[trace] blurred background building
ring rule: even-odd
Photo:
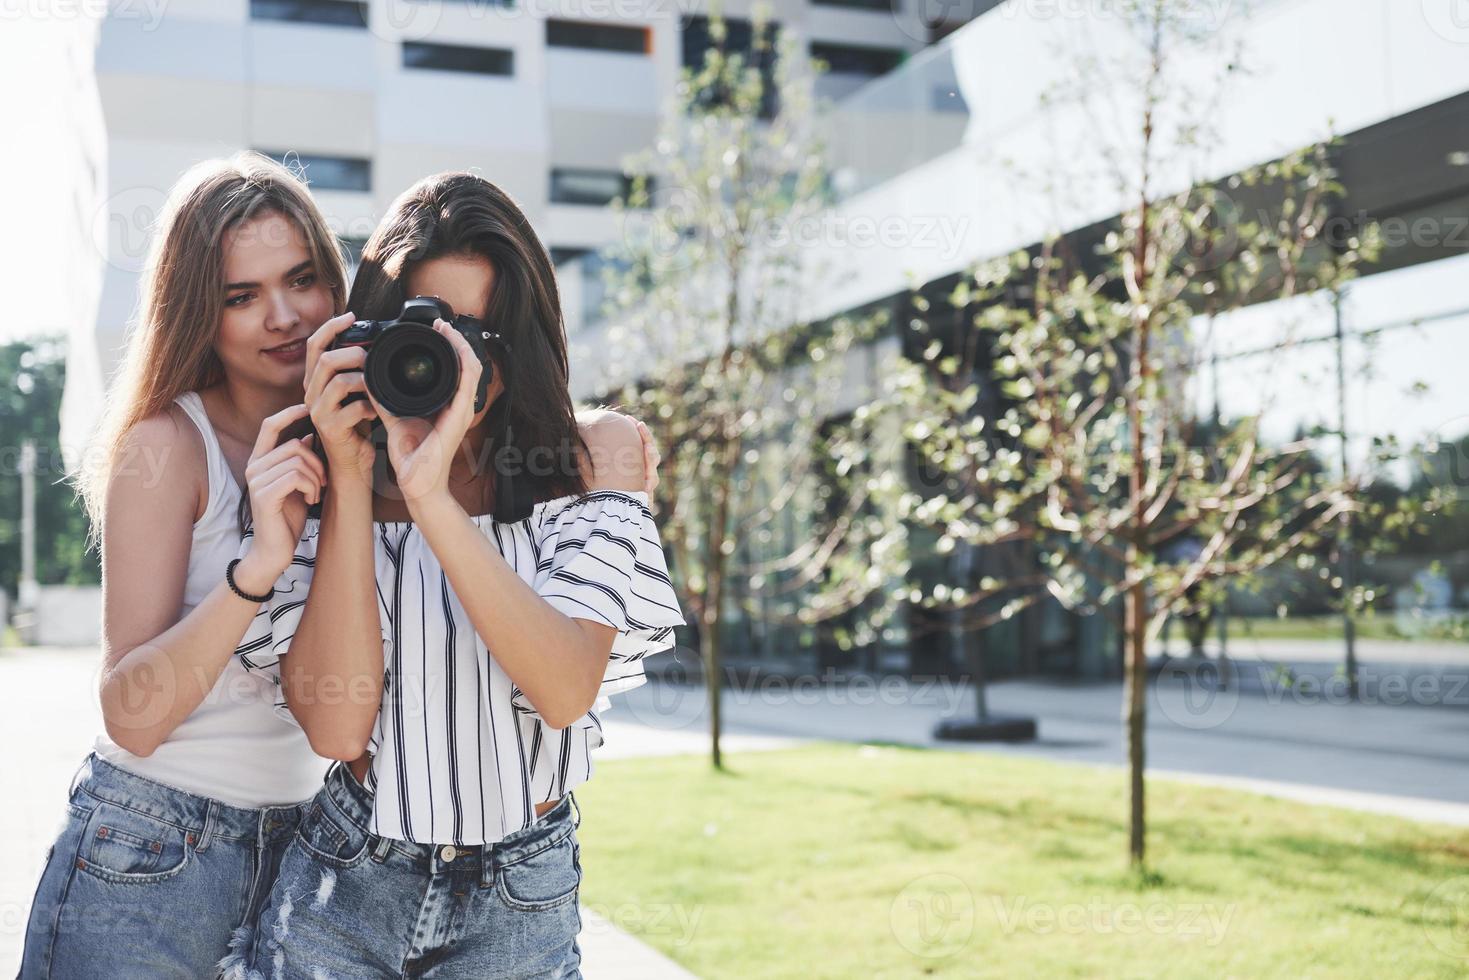
[[[359,250],[391,199],[427,173],[475,167],[514,195],[560,264],[594,252],[618,234],[608,203],[624,191],[623,158],[648,148],[682,66],[699,64],[710,41],[705,3],[478,0],[173,0],[155,13],[146,4],[117,0],[102,25],[96,47],[96,84],[105,117],[107,213],[105,277],[94,329],[78,334],[71,364],[63,442],[78,445],[92,419],[138,300],[138,279],[150,228],[169,186],[186,167],[203,159],[251,148],[299,164],[340,238]],[[822,81],[824,95],[839,97],[894,69],[961,21],[939,17],[930,24],[916,3],[895,16],[885,0],[793,0],[778,5],[777,18],[834,67]],[[601,276],[592,260],[565,276],[570,305],[595,307]],[[749,1],[722,6],[733,35],[748,28]]]
[[[97,318],[103,266],[92,235],[106,189],[107,141],[95,75],[95,52],[100,20],[77,9],[66,15],[17,28],[9,11],[0,26],[0,77],[7,95],[0,103],[0,124],[8,152],[0,155],[0,207],[6,230],[0,237],[0,268],[10,312],[0,330],[0,372],[5,378],[0,397],[0,604],[0,628],[12,621],[28,640],[56,644],[96,642],[95,576],[82,552],[86,526],[65,489],[51,487],[67,470],[57,444],[57,420],[62,411],[60,385],[68,338],[87,339]],[[86,342],[70,347],[79,372],[89,377],[99,373],[95,348]]]
[[[1196,27],[1219,36],[1218,59],[1187,66],[1184,83],[1208,93],[1224,75],[1228,85],[1218,105],[1199,106],[1214,139],[1208,159],[1166,163],[1154,186],[1163,194],[1229,176],[1335,134],[1343,138],[1335,161],[1348,192],[1340,213],[1354,228],[1372,220],[1383,226],[1385,251],[1341,300],[1345,427],[1353,466],[1366,467],[1372,437],[1397,437],[1405,446],[1469,435],[1459,375],[1469,350],[1469,27],[1451,17],[1446,6],[1371,0],[1345,5],[1327,0],[1266,0],[1252,4],[1205,5],[1218,19]],[[833,157],[843,198],[815,249],[826,279],[808,290],[811,319],[877,306],[891,308],[895,326],[908,322],[914,284],[940,308],[966,268],[1062,232],[1085,254],[1135,202],[1121,199],[1104,154],[1140,137],[1124,129],[1139,95],[1097,73],[1096,89],[1074,103],[1054,98],[1074,80],[1078,61],[1106,59],[1136,43],[1110,4],[998,4],[888,73],[856,89],[835,106]],[[1197,393],[1200,413],[1236,416],[1266,407],[1267,436],[1282,440],[1314,427],[1341,430],[1335,373],[1337,310],[1327,296],[1259,305],[1215,325],[1207,383]],[[734,612],[729,655],[804,671],[829,665],[887,672],[964,671],[967,661],[959,633],[896,623],[889,639],[854,653],[836,651],[805,630],[769,624]],[[1118,677],[1121,644],[1099,617],[1074,617],[1049,600],[986,632],[981,643],[994,673]],[[1460,618],[1469,600],[1469,542],[1451,534],[1414,553],[1387,557],[1361,575],[1396,597],[1379,604],[1389,618],[1422,602],[1425,587]],[[1280,608],[1321,620],[1331,617],[1332,582],[1283,570],[1263,593],[1233,595],[1234,613],[1266,621]],[[899,326],[878,344],[853,356],[852,379],[880,379],[884,359],[917,354]],[[574,336],[574,382],[584,392],[597,390],[601,324],[585,324]],[[920,542],[912,560],[925,579],[959,585],[947,560]],[[1288,352],[1261,346],[1283,319],[1295,322],[1296,342]],[[1341,642],[1301,636],[1301,655],[1337,657]],[[1261,649],[1239,634],[1237,620],[1232,649]],[[1271,637],[1269,651],[1295,650],[1290,639]],[[1302,632],[1330,634],[1336,627],[1317,623]],[[775,542],[770,555],[787,554],[790,542]],[[1246,64],[1232,64],[1237,41]]]
[[[49,330],[70,334],[61,444],[79,447],[94,419],[136,303],[149,230],[172,180],[197,160],[252,148],[298,163],[347,248],[358,250],[390,200],[419,177],[441,169],[475,167],[510,190],[525,207],[557,262],[573,345],[575,393],[587,397],[606,387],[598,362],[602,248],[619,233],[609,202],[625,190],[624,158],[649,148],[682,66],[697,64],[710,41],[706,3],[558,0],[173,0],[165,5],[116,0],[101,23],[75,18],[63,44],[53,115],[69,120],[66,139],[48,147],[49,180],[68,189],[54,249],[70,258]],[[1052,230],[1099,238],[1125,208],[1099,164],[1110,118],[1054,104],[1048,97],[1081,57],[1116,50],[1124,27],[1100,5],[894,0],[793,0],[775,5],[775,20],[830,66],[820,93],[835,101],[832,151],[840,199],[828,234],[812,244],[829,275],[809,290],[812,318],[886,304],[901,324],[912,285],[942,296],[972,262],[1036,243]],[[1203,171],[1163,173],[1160,187],[1224,177],[1334,133],[1344,137],[1338,161],[1348,192],[1344,216],[1386,223],[1388,251],[1341,302],[1351,455],[1362,459],[1369,436],[1388,433],[1408,442],[1467,430],[1456,373],[1469,354],[1469,304],[1462,287],[1469,269],[1469,29],[1437,6],[1382,0],[1268,0],[1216,6],[1220,30],[1237,27],[1252,56],[1211,119],[1219,140]],[[1318,301],[1287,310],[1257,307],[1216,331],[1209,387],[1199,393],[1201,412],[1244,413],[1269,394],[1281,436],[1310,425],[1335,426],[1336,307]],[[1108,677],[1117,667],[1116,641],[1100,625],[1049,606],[995,629],[985,642],[998,671]],[[838,656],[806,636],[734,617],[731,650],[752,661],[807,669],[827,663],[893,672],[964,669],[950,637],[903,632],[874,649]],[[1409,557],[1390,580],[1409,588],[1433,560],[1446,559],[1428,589],[1462,610],[1469,551],[1445,541],[1445,555]],[[1304,342],[1263,391],[1264,367],[1282,360],[1251,341],[1258,321],[1299,318]],[[906,354],[898,332],[857,356],[853,377],[880,378],[884,359]],[[1069,172],[1097,171],[1059,194],[1046,181],[1062,161]],[[749,2],[723,4],[734,37],[748,28]],[[1097,91],[1097,104],[1128,105],[1130,93]],[[14,268],[32,269],[50,245],[16,257]],[[935,555],[914,557],[931,576],[948,574]],[[1222,62],[1196,66],[1200,81],[1232,67]],[[23,182],[4,180],[6,198],[30,196]]]

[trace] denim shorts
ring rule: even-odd
[[[209,979],[232,944],[248,944],[249,934],[307,804],[246,810],[169,787],[112,765],[93,755],[88,756],[73,781],[64,824],[49,852],[29,915],[20,980],[91,980]]]
[[[403,842],[369,833],[373,797],[340,762],[328,772],[324,786],[310,804],[257,925],[250,967],[236,974],[250,980],[306,980],[322,976],[359,978],[431,976],[435,978],[580,978],[579,846],[570,794],[533,824],[491,845],[460,847]]]

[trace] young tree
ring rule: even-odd
[[[1192,56],[1202,42],[1187,20],[1187,0],[1150,0],[1121,5],[1139,32],[1144,66],[1133,142],[1099,151],[1131,206],[1095,246],[1056,236],[1036,248],[981,264],[948,297],[959,316],[940,316],[929,298],[916,296],[913,328],[927,347],[891,379],[890,391],[864,418],[896,414],[922,470],[931,475],[892,495],[901,518],[937,532],[940,550],[1025,558],[972,581],[940,584],[919,600],[920,607],[959,615],[975,630],[1009,618],[1046,595],[1072,609],[1112,617],[1124,638],[1124,727],[1130,779],[1129,859],[1140,866],[1145,857],[1144,752],[1147,645],[1170,613],[1186,609],[1201,591],[1310,552],[1352,504],[1352,480],[1317,465],[1320,434],[1273,446],[1262,437],[1261,415],[1205,423],[1199,416],[1195,383],[1212,318],[1260,301],[1332,294],[1371,248],[1370,237],[1332,223],[1338,196],[1330,145],[1311,146],[1229,180],[1165,193],[1158,185],[1168,157],[1198,146],[1197,105],[1180,107],[1170,59]],[[846,447],[855,454],[870,436],[858,425]],[[1275,339],[1288,346],[1291,328],[1283,323]],[[1185,120],[1165,134],[1162,119]]]
[[[713,765],[722,767],[720,709],[726,617],[738,595],[775,597],[775,607],[763,602],[766,629],[775,618],[807,624],[858,605],[882,584],[865,575],[844,582],[840,596],[803,604],[795,599],[832,574],[836,545],[868,537],[862,498],[845,496],[821,446],[823,424],[853,397],[850,351],[876,327],[875,318],[811,319],[804,287],[814,273],[802,249],[803,230],[819,229],[830,182],[813,89],[814,70],[792,37],[773,28],[766,9],[759,9],[750,23],[709,20],[711,45],[700,68],[684,70],[673,109],[663,122],[655,151],[633,162],[634,188],[621,207],[624,239],[611,253],[609,294],[602,396],[647,421],[665,455],[657,504],[676,583],[696,622],[709,706]]]

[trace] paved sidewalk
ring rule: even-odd
[[[1149,688],[1147,766],[1152,777],[1200,779],[1320,803],[1469,825],[1469,709],[1386,698],[1380,703],[1343,703],[1328,689],[1215,690],[1192,674],[1180,672],[1164,674]],[[974,717],[975,703],[972,687],[949,683],[915,684],[893,679],[839,687],[766,678],[749,686],[726,688],[723,709],[727,735],[869,741],[1035,756],[1096,765],[1123,764],[1122,685],[1008,681],[990,685],[987,702],[991,711],[1032,715],[1039,720],[1039,740],[1025,744],[940,742],[932,734],[938,720],[953,716]],[[607,718],[664,732],[664,737],[701,737],[707,725],[703,687],[653,683],[621,696]]]
[[[581,912],[583,927],[577,940],[583,955],[582,972],[590,980],[697,980],[694,975],[655,949],[617,928],[615,924],[583,905]]]
[[[1431,664],[1469,668],[1469,643],[1420,639],[1404,640],[1357,637],[1355,644],[1356,655],[1359,661],[1385,666]],[[1346,642],[1342,639],[1263,638],[1254,636],[1237,627],[1231,631],[1227,641],[1228,654],[1235,659],[1255,659],[1286,662],[1315,662],[1336,664],[1344,661]],[[1174,627],[1168,643],[1157,640],[1149,645],[1148,654],[1152,658],[1167,652],[1175,657],[1187,654],[1187,645],[1181,629]],[[1205,641],[1205,651],[1215,657],[1219,649],[1217,634],[1211,634]]]
[[[1150,770],[1149,779],[1162,779],[1216,786],[1317,805],[1343,808],[1465,827],[1469,827],[1469,804],[1451,803],[1421,798],[1358,792],[1274,781],[1206,774]]]
[[[28,649],[0,651],[0,743],[8,747],[0,775],[0,874],[0,978],[13,976],[18,967],[28,910],[44,853],[59,826],[70,779],[102,727],[95,694],[97,650]],[[693,975],[584,905],[582,909],[583,930],[578,939],[583,955],[583,969],[589,980],[692,980]],[[669,736],[635,727],[608,740],[619,744],[618,752],[599,753],[598,757],[698,750],[703,741],[691,733]],[[732,750],[752,750],[789,744],[789,740],[757,736],[731,742]]]

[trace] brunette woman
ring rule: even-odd
[[[478,322],[492,354],[483,360],[446,320],[433,328],[457,352],[461,378],[451,403],[433,418],[399,418],[386,411],[365,383],[361,349],[329,349],[351,316],[329,322],[309,343],[307,401],[326,452],[330,480],[320,521],[313,519],[258,628],[245,638],[252,662],[278,672],[284,701],[318,750],[340,760],[311,804],[258,925],[250,964],[231,964],[274,977],[579,977],[577,892],[581,875],[572,790],[590,777],[607,695],[642,682],[641,658],[673,644],[673,627],[684,623],[639,477],[637,432],[629,421],[611,415],[577,434],[568,389],[566,341],[551,264],[522,211],[494,184],[468,173],[430,177],[398,199],[366,247],[349,308],[375,318],[394,315],[407,297],[433,296]],[[366,432],[373,419],[384,423],[391,480],[383,479]],[[379,696],[326,696],[327,688]]]

